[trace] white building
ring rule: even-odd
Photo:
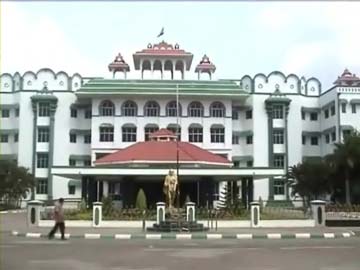
[[[176,133],[178,125],[181,142],[188,142],[232,161],[233,167],[221,168],[200,162],[187,165],[180,160],[180,179],[184,180],[181,185],[191,199],[200,204],[212,203],[225,181],[232,181],[234,191],[239,187],[240,196],[247,202],[260,197],[264,200],[290,200],[289,189],[282,181],[288,167],[308,159],[321,157],[331,152],[335,142],[341,141],[345,133],[353,129],[360,129],[360,79],[346,70],[335,82],[332,88],[323,91],[320,81],[315,78],[306,79],[293,74],[288,75],[275,71],[268,75],[258,74],[253,77],[246,75],[237,80],[211,80],[211,74],[215,72],[215,67],[206,55],[194,70],[198,73],[198,80],[185,80],[186,74],[191,68],[193,55],[175,46],[161,42],[133,54],[135,70],[141,70],[141,80],[126,80],[130,67],[119,54],[108,68],[114,74],[112,79],[82,77],[78,74],[70,75],[64,72],[55,73],[50,69],[42,69],[37,72],[2,74],[0,98],[1,106],[1,159],[11,159],[30,169],[37,179],[35,199],[48,200],[59,198],[78,200],[82,197],[92,201],[101,199],[102,195],[114,194],[114,198],[130,205],[138,188],[142,186],[148,194],[161,189],[162,180],[170,167],[174,168],[174,160],[162,164],[136,160],[132,162],[102,165],[94,163],[97,159],[148,139],[149,134],[164,127]],[[167,72],[171,79],[151,79],[155,75],[164,78]],[[123,73],[123,78],[116,78],[117,72]],[[177,117],[177,96],[179,104],[179,117]],[[209,75],[204,81],[203,72]]]

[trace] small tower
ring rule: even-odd
[[[216,70],[216,66],[212,63],[210,62],[209,57],[205,54],[200,62],[196,67],[195,72],[199,73],[198,74],[198,80],[200,80],[200,77],[201,73],[207,73],[209,76],[210,80],[212,79],[212,75],[215,71]]]
[[[360,86],[360,78],[359,78],[354,74],[353,74],[346,68],[341,76],[339,76],[337,80],[333,83],[336,85],[343,86]]]
[[[153,71],[161,71],[161,80],[163,77],[164,71],[171,71],[171,79],[174,79],[174,71],[181,71],[181,79],[184,79],[185,75],[185,71],[191,70],[190,69],[193,57],[194,55],[181,49],[178,44],[172,45],[163,41],[157,44],[148,44],[147,48],[137,52],[133,55],[135,70],[140,70],[142,80],[144,77],[144,71],[147,70],[151,71],[151,75],[153,78]]]
[[[131,71],[130,70],[129,66],[124,60],[121,54],[119,53],[115,58],[113,62],[108,65],[109,71],[112,72],[113,72],[113,78],[115,78],[115,73],[118,72],[123,72],[124,74],[124,79],[128,78],[127,77],[127,72]]]

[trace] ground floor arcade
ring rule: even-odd
[[[165,199],[162,189],[164,179],[168,172],[169,168],[95,168],[54,167],[51,173],[68,178],[81,179],[82,198],[90,205],[95,201],[101,201],[104,196],[111,196],[115,204],[117,204],[121,207],[131,207],[135,205],[136,197],[139,189],[143,189],[147,199],[148,206],[154,207],[156,203]],[[180,169],[178,178],[180,187],[180,205],[184,204],[187,197],[201,207],[213,207],[219,201],[223,188],[225,182],[228,187],[231,198],[240,198],[244,206],[249,204],[254,198],[254,181],[268,177],[284,176],[284,169],[264,168],[210,168],[202,169],[192,168],[190,169]]]

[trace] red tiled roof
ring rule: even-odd
[[[154,132],[149,135],[150,138],[157,137],[166,136],[175,137],[176,139],[176,135],[170,130],[163,128]]]
[[[96,165],[124,164],[143,163],[151,163],[155,164],[164,163],[175,163],[177,156],[177,141],[147,141],[145,142],[138,142],[126,148],[107,155],[95,161]],[[196,164],[220,165],[228,167],[232,165],[230,161],[225,158],[205,150],[190,143],[184,142],[178,142],[179,152],[179,163]]]

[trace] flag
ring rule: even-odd
[[[163,35],[164,33],[164,28],[163,26],[160,32],[157,37],[159,37]]]

